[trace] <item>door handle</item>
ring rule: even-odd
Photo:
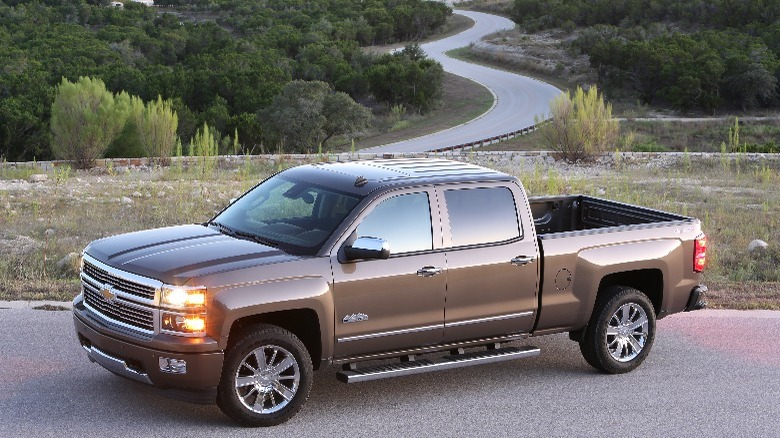
[[[512,259],[511,258],[511,263],[516,266],[521,266],[529,264],[533,262],[534,261],[534,257],[528,256],[518,256]]]
[[[426,266],[417,270],[417,275],[423,277],[432,277],[439,274],[444,270],[440,267]]]

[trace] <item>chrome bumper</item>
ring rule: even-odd
[[[86,343],[82,343],[82,347],[87,353],[90,360],[97,363],[106,369],[117,375],[146,384],[153,385],[153,382],[149,379],[148,374],[131,368],[124,360],[114,357],[91,345]]]

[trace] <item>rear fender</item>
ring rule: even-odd
[[[585,326],[589,320],[594,308],[601,281],[609,275],[640,270],[659,270],[662,274],[664,279],[663,294],[663,302],[667,302],[668,286],[672,278],[681,277],[681,272],[677,273],[681,268],[682,254],[682,246],[680,240],[666,239],[663,240],[640,242],[595,248],[583,251],[578,255],[576,271],[573,287],[573,291],[579,303],[575,315],[573,328],[580,328]]]

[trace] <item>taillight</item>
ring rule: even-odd
[[[693,266],[694,272],[700,273],[705,269],[706,263],[706,259],[707,239],[706,235],[702,235],[695,239]]]

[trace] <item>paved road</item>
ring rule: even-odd
[[[361,152],[383,153],[388,152],[420,152],[474,141],[526,128],[534,123],[534,116],[548,114],[549,101],[561,92],[556,88],[543,82],[519,75],[457,60],[443,55],[446,51],[465,46],[499,30],[510,29],[515,25],[511,20],[493,15],[468,11],[454,11],[475,20],[475,26],[457,35],[422,45],[422,49],[432,58],[441,63],[445,71],[479,82],[491,90],[496,97],[495,107],[483,116],[466,124],[437,133],[404,141],[362,150]]]
[[[564,334],[532,340],[542,349],[541,356],[529,359],[353,385],[337,383],[333,367],[317,373],[310,400],[292,421],[276,428],[259,430],[237,428],[214,406],[195,406],[161,397],[151,388],[117,377],[88,361],[73,333],[70,313],[22,309],[0,309],[0,437],[114,437],[163,436],[167,437],[232,436],[520,436],[571,437],[590,436],[737,437],[778,437],[777,420],[780,414],[780,312],[700,311],[659,320],[656,344],[646,363],[634,372],[616,377],[597,374],[584,363],[576,346]]]

